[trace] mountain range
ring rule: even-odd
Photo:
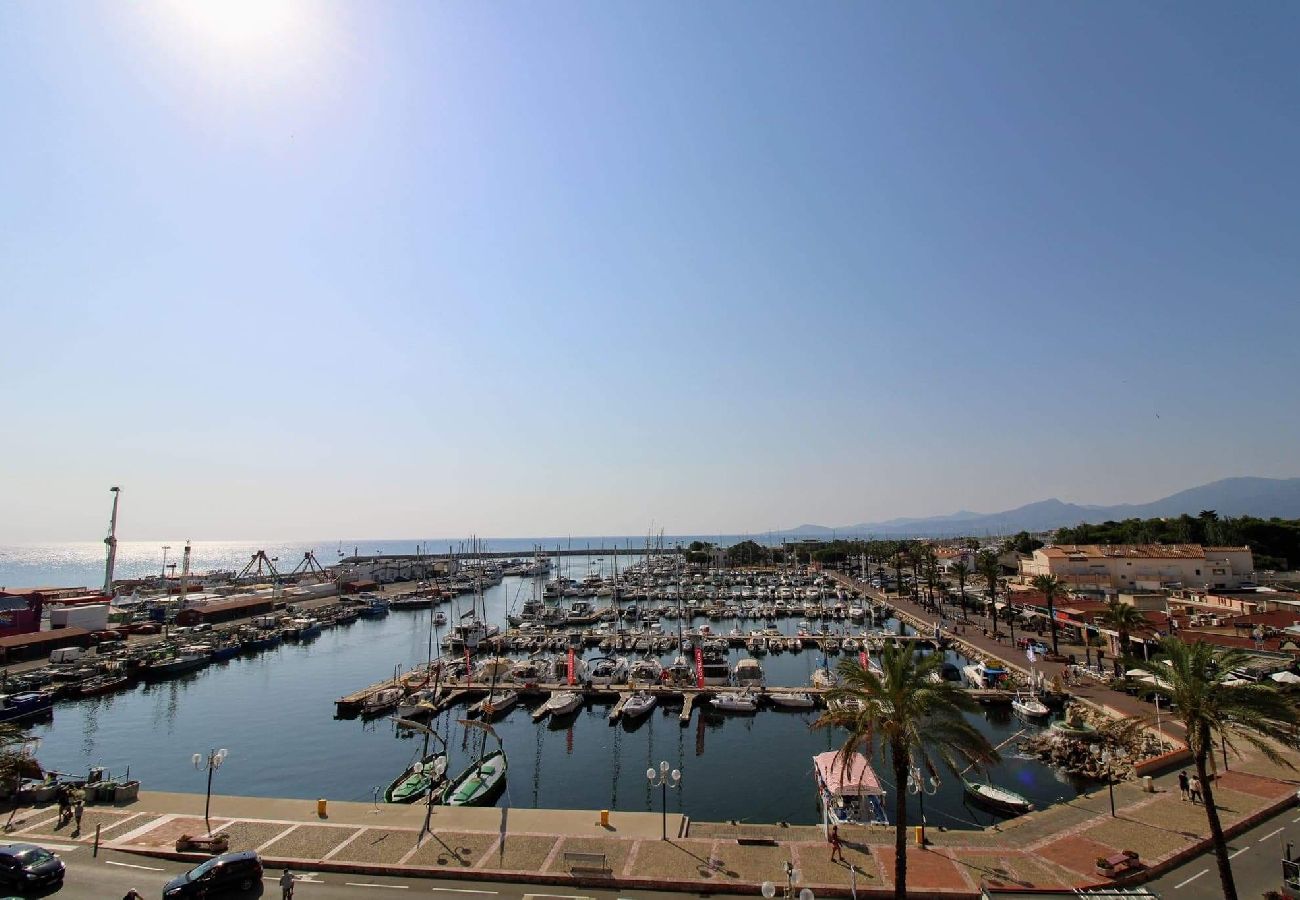
[[[845,535],[880,537],[939,537],[964,535],[1009,534],[1020,531],[1039,532],[1085,523],[1099,523],[1110,520],[1168,517],[1214,509],[1220,516],[1242,516],[1300,518],[1300,478],[1280,479],[1236,476],[1185,490],[1148,503],[1105,506],[1069,503],[1053,498],[995,513],[961,511],[947,515],[919,518],[900,518],[833,528],[819,525],[803,525],[784,533],[810,537]]]

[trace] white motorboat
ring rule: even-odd
[[[1040,700],[1032,694],[1017,694],[1013,699],[1011,704],[1014,710],[1027,717],[1036,718],[1044,717],[1050,714],[1050,709]]]
[[[835,687],[837,683],[837,678],[832,671],[824,666],[813,671],[810,681],[812,687],[825,689]]]
[[[517,691],[506,689],[499,689],[492,692],[477,705],[479,711],[482,717],[489,720],[506,713],[518,703],[519,697]]]
[[[811,695],[803,692],[775,692],[767,695],[770,701],[779,708],[792,709],[809,709],[815,707],[815,701]]]
[[[620,684],[627,681],[629,666],[626,659],[619,657],[602,657],[593,661],[588,671],[588,681],[594,685],[603,685]]]
[[[846,762],[838,751],[828,751],[813,757],[816,784],[826,820],[832,824],[889,824],[884,807],[885,792],[873,768],[861,753],[852,753]]]
[[[738,661],[734,669],[733,678],[736,685],[742,687],[763,687],[765,680],[764,674],[761,664],[754,658],[745,658]]]
[[[754,712],[757,708],[757,695],[749,691],[723,692],[713,697],[711,701],[714,708],[720,711],[731,712]]]
[[[582,705],[584,699],[582,693],[575,691],[552,691],[540,710],[555,716],[560,716],[574,711]]]
[[[1011,790],[987,783],[974,782],[963,778],[963,786],[966,793],[975,801],[989,808],[1012,814],[1020,814],[1032,809],[1032,803],[1026,798]]]
[[[631,664],[628,676],[630,681],[642,684],[658,684],[662,678],[663,666],[658,660],[652,657],[646,657]]]
[[[991,667],[981,662],[963,667],[962,672],[969,684],[973,687],[979,689],[984,689],[996,687],[998,682],[1008,674],[1005,669]]]
[[[650,712],[657,703],[656,695],[643,691],[638,691],[630,696],[623,705],[622,714],[626,720],[636,719]]]

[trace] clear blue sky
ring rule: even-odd
[[[199,538],[642,533],[651,521],[675,533],[751,531],[1011,506],[1049,496],[1089,503],[1141,501],[1230,474],[1295,475],[1300,406],[1293,368],[1300,325],[1300,90],[1295,53],[1300,7],[1293,3],[328,3],[38,2],[0,3],[0,257],[3,540],[93,539],[103,532],[108,484],[124,485],[123,536]]]

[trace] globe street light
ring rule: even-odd
[[[435,798],[433,787],[439,783],[446,771],[449,762],[445,754],[435,757],[432,763],[416,762],[413,770],[418,774],[429,773],[429,790],[427,794],[426,813],[423,826],[417,840],[421,840],[425,833],[431,833],[431,816]]]
[[[1090,752],[1093,756],[1098,758],[1101,763],[1106,766],[1106,778],[1108,787],[1111,813],[1112,817],[1116,816],[1115,804],[1113,790],[1113,779],[1110,765],[1111,761],[1111,751],[1094,744],[1090,746]]]
[[[204,819],[208,834],[211,835],[211,829],[209,821],[209,815],[213,773],[220,768],[229,753],[227,749],[223,748],[218,750],[210,750],[205,759],[204,755],[199,753],[192,754],[192,761],[195,768],[200,771],[206,768],[207,772],[207,782]]]
[[[681,774],[679,770],[674,769],[669,773],[669,763],[662,760],[657,770],[653,767],[646,769],[646,774],[650,787],[660,786],[662,790],[663,822],[662,840],[667,841],[666,818],[667,790],[671,781],[671,786],[675,788],[680,787]]]
[[[906,787],[909,793],[915,794],[919,797],[921,823],[920,828],[920,846],[925,847],[925,827],[926,823],[924,809],[924,796],[936,793],[941,780],[933,774],[928,778],[923,778],[919,767],[913,767],[908,774]]]
[[[796,896],[794,890],[796,885],[801,879],[801,871],[788,861],[783,864],[787,880],[784,896],[785,900],[793,900]],[[772,900],[776,893],[776,885],[770,881],[764,881],[760,888],[761,894],[766,900]],[[808,888],[804,888],[797,893],[798,900],[816,900],[814,892]]]

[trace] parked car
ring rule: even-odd
[[[164,900],[176,900],[176,898],[207,897],[245,893],[261,887],[263,868],[260,858],[255,851],[238,851],[215,856],[170,881],[164,886],[163,893]]]
[[[65,873],[65,865],[59,857],[50,851],[33,844],[19,843],[0,846],[0,883],[20,890],[50,887],[62,883]]]

